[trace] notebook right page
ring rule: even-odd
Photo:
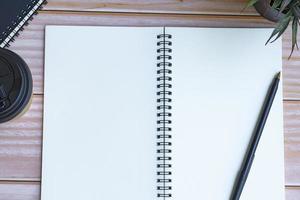
[[[259,115],[267,91],[275,74],[281,70],[281,45],[280,38],[277,42],[264,46],[272,30],[270,29],[202,28],[166,28],[166,33],[172,35],[172,57],[173,69],[172,122],[173,126],[172,133],[173,146],[172,161],[172,169],[173,195],[174,199],[204,200],[228,200],[237,174],[240,167]],[[284,200],[284,165],[282,97],[281,83],[258,147],[253,165],[241,197],[242,200]]]

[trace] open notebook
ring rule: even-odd
[[[265,46],[264,44],[272,29],[192,28],[173,28],[154,27],[150,28],[124,27],[81,27],[47,26],[46,31],[44,120],[43,147],[42,192],[42,200],[152,200],[156,199],[193,200],[228,200],[236,177],[269,86],[274,75],[281,70],[281,41]],[[242,200],[284,200],[284,192],[282,102],[282,90],[280,86],[257,151],[253,166],[241,197]]]

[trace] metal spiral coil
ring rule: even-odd
[[[31,0],[21,12],[21,14],[17,15],[16,18],[12,21],[10,26],[6,27],[6,31],[3,32],[2,35],[3,40],[0,40],[0,48],[9,47],[11,43],[15,41],[15,37],[18,37],[20,31],[23,31],[25,26],[28,26],[28,22],[33,20],[34,15],[37,15],[39,10],[40,10],[44,7],[43,6],[47,4],[47,0]]]
[[[171,92],[172,85],[171,80],[172,82],[172,68],[171,70],[172,64],[171,62],[172,58],[171,54],[172,52],[172,42],[170,41],[173,37],[169,34],[165,34],[165,30],[164,29],[164,33],[157,36],[158,41],[157,44],[158,47],[157,52],[158,53],[157,58],[158,61],[157,66],[157,104],[157,156],[157,197],[160,199],[170,199],[172,196],[172,177],[171,179],[172,171],[171,172],[172,164],[172,159],[171,155],[172,151],[172,143],[171,141],[172,137],[171,133],[172,129],[171,125],[172,123],[171,117],[172,117],[171,109],[172,111],[171,101],[172,103],[172,90]]]

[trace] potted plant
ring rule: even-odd
[[[271,35],[265,44],[272,42],[278,39],[284,32],[288,27],[291,22],[292,24],[292,47],[290,56],[291,56],[295,48],[298,48],[297,41],[297,36],[300,14],[300,0],[249,0],[247,6],[247,7],[254,6],[258,13],[265,18],[269,20],[277,23]]]

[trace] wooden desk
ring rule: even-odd
[[[34,84],[34,95],[31,109],[22,117],[12,122],[0,125],[0,200],[39,200],[40,190],[42,127],[43,93],[44,25],[96,25],[119,26],[185,26],[208,27],[270,27],[274,25],[259,17],[252,8],[241,12],[247,0],[221,0],[217,1],[203,0],[141,0],[137,1],[123,0],[49,0],[49,3],[12,44],[10,48],[22,56],[29,65],[33,74]],[[300,51],[296,51],[291,59],[287,59],[290,52],[291,34],[289,30],[283,37],[283,61],[284,111],[285,148],[286,200],[300,200]],[[78,44],[85,41],[78,40]],[[247,48],[247,42],[244,47]]]

